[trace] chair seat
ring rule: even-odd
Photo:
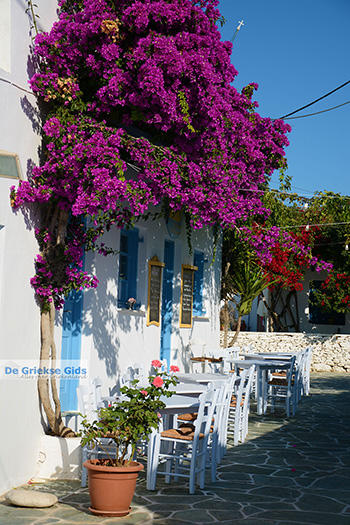
[[[191,422],[196,420],[198,414],[196,413],[187,413],[183,414],[179,414],[177,417],[178,420],[183,421],[189,421]]]
[[[275,378],[268,382],[269,385],[280,386],[288,386],[288,381],[282,378]],[[292,379],[291,384],[294,385],[294,379]]]
[[[194,425],[188,424],[182,424],[179,428],[175,429],[176,428],[169,429],[161,432],[161,437],[166,438],[183,440],[188,441],[193,441],[195,432],[195,428]],[[199,435],[199,439],[203,439],[205,434],[201,433]]]
[[[206,360],[206,358],[204,357],[191,357],[191,361],[196,362],[205,362]]]
[[[230,407],[236,408],[235,407],[237,406],[237,402],[235,399],[234,401],[230,403]],[[241,401],[240,404],[241,407],[244,406],[244,401]]]

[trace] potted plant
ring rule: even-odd
[[[143,465],[134,460],[137,442],[146,438],[159,424],[159,410],[165,407],[162,397],[169,397],[174,393],[168,388],[176,383],[176,378],[173,374],[180,369],[175,366],[171,366],[169,375],[167,372],[160,373],[161,362],[155,359],[152,364],[156,374],[149,376],[149,386],[138,388],[138,380],[134,380],[131,387],[125,386],[121,388],[122,400],[99,409],[97,419],[92,422],[83,417],[82,423],[83,429],[80,434],[82,446],[88,445],[96,446],[105,451],[106,458],[86,460],[83,465],[88,470],[89,490],[91,505],[90,509],[95,515],[110,516],[125,516],[131,511],[130,505],[134,492],[139,471],[143,470]],[[109,438],[116,446],[116,456],[112,457],[105,445],[105,438]]]

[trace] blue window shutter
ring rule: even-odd
[[[194,281],[193,304],[193,315],[198,316],[203,316],[203,285],[204,263],[204,253],[195,251],[194,254],[194,265],[199,269],[194,272]]]
[[[137,299],[137,281],[138,259],[138,249],[139,229],[134,229],[129,231],[129,238],[130,242],[129,251],[129,273],[130,275],[128,293],[130,295],[126,298],[128,299],[132,297]]]
[[[132,230],[121,230],[119,264],[118,293],[118,307],[126,308],[128,299],[132,297],[137,299],[137,280],[138,258],[138,246],[139,230],[135,228]]]

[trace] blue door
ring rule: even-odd
[[[171,353],[171,342],[172,320],[173,292],[174,268],[174,241],[165,240],[164,251],[164,260],[165,266],[163,270],[162,297],[161,320],[161,332],[160,355],[160,359],[166,359],[168,366],[170,365]]]
[[[61,361],[80,361],[81,355],[82,310],[83,300],[83,291],[72,291],[67,298],[64,305],[63,314]],[[60,384],[60,395],[61,409],[63,412],[69,410],[77,410],[77,399],[76,390],[79,385],[79,378],[73,379],[61,379]]]

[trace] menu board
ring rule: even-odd
[[[192,327],[192,319],[193,297],[193,287],[194,273],[198,268],[194,266],[190,265],[182,265],[181,293],[180,310],[180,327]]]
[[[152,325],[160,326],[160,313],[161,301],[162,279],[162,268],[166,265],[160,262],[158,258],[155,255],[149,262],[149,269],[148,292],[147,326]]]

